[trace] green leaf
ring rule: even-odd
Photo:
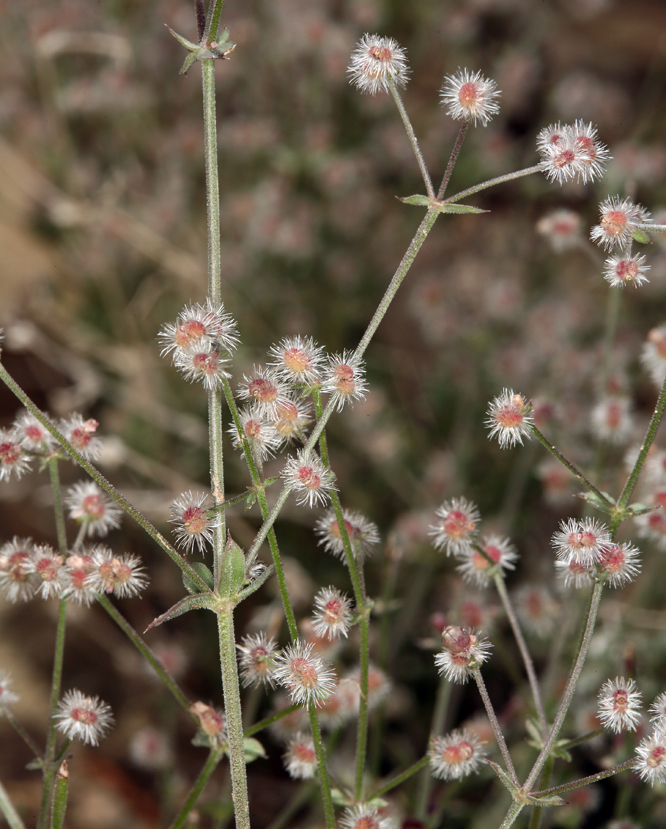
[[[335,806],[342,807],[347,807],[351,805],[349,798],[338,788],[333,788],[331,791],[331,795],[332,801]]]
[[[654,511],[661,508],[659,505],[647,505],[639,502],[635,502],[627,507],[627,514],[633,516],[637,516],[646,514]]]
[[[597,509],[608,514],[612,514],[615,510],[616,502],[608,493],[604,492],[600,493],[608,500],[608,503],[604,502],[595,492],[583,492],[576,495]]]
[[[192,562],[191,567],[201,578],[212,591],[214,583],[212,571],[202,562]],[[195,595],[201,593],[200,587],[185,573],[183,573],[183,584],[188,593]]]
[[[490,211],[471,206],[452,203],[444,203],[427,197],[423,195],[414,195],[407,197],[397,197],[400,202],[410,205],[427,207],[429,209],[435,209],[438,213],[457,214],[476,214],[490,212]]]
[[[266,758],[267,756],[264,748],[260,742],[253,738],[245,738],[243,742],[244,746],[244,752],[245,762],[249,763],[259,758]]]
[[[144,633],[170,620],[186,613],[192,610],[205,609],[209,609],[214,610],[219,603],[219,599],[212,594],[199,594],[195,596],[189,596],[181,600],[174,605],[167,611],[154,619],[144,632]]]
[[[220,580],[218,591],[221,596],[227,598],[234,598],[239,594],[243,587],[246,577],[246,571],[245,558],[243,552],[239,546],[232,538],[229,533],[221,567]]]
[[[556,795],[532,796],[528,795],[526,799],[527,804],[541,807],[556,806],[562,806],[567,805],[567,801],[563,800],[560,796]]]
[[[651,244],[651,240],[647,234],[643,231],[639,230],[635,230],[632,234],[633,240],[639,243],[646,244]]]
[[[195,52],[199,50],[199,45],[191,42],[177,33],[169,26],[165,24],[166,27],[172,36],[182,45],[191,52]]]

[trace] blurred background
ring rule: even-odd
[[[488,215],[443,217],[432,232],[366,356],[370,391],[366,400],[332,419],[328,436],[343,503],[377,523],[383,540],[367,572],[371,596],[405,585],[383,609],[391,647],[373,657],[391,676],[375,768],[385,775],[419,758],[426,744],[437,683],[432,658],[438,624],[455,618],[506,634],[491,594],[464,593],[453,563],[432,551],[426,534],[438,504],[462,494],[480,505],[485,530],[510,535],[523,557],[509,585],[527,594],[539,582],[551,592],[532,596],[538,607],[531,638],[541,668],[548,662],[549,635],[567,603],[555,587],[549,540],[561,519],[581,514],[572,481],[536,447],[505,452],[487,440],[483,422],[488,401],[508,386],[537,401],[540,426],[609,491],[620,491],[623,454],[645,427],[657,395],[638,358],[649,329],[666,321],[666,250],[657,242],[648,249],[650,285],[625,291],[610,372],[600,379],[609,288],[602,276],[603,257],[585,241],[606,195],[630,196],[657,214],[666,201],[666,5],[652,0],[409,0],[226,0],[222,19],[238,47],[217,69],[224,301],[243,338],[232,368],[237,381],[284,335],[308,334],[332,352],[355,347],[421,218],[421,210],[395,200],[424,190],[413,155],[391,97],[361,95],[347,83],[346,68],[354,44],[365,31],[393,37],[407,50],[413,76],[403,96],[435,182],[441,177],[458,129],[437,103],[443,76],[465,67],[497,80],[502,109],[487,128],[469,130],[448,194],[537,162],[535,135],[552,122],[592,121],[613,156],[606,177],[593,185],[554,185],[537,175],[471,197]],[[205,205],[200,70],[177,75],[185,53],[163,25],[195,40],[193,5],[185,0],[22,0],[0,0],[0,322],[5,332],[3,363],[37,404],[58,418],[76,411],[98,420],[105,447],[100,468],[167,536],[168,504],[184,490],[207,488],[206,398],[200,387],[187,385],[160,357],[155,334],[189,301],[203,301],[206,293]],[[118,725],[98,750],[74,746],[69,826],[104,829],[166,826],[204,761],[204,752],[190,745],[192,729],[102,610],[71,611],[63,682],[111,703]],[[600,628],[597,671],[579,700],[581,717],[605,678],[638,672],[646,701],[665,688],[666,627],[660,579],[610,598]],[[9,604],[0,596],[0,667],[11,672],[21,699],[14,711],[39,742],[44,738],[56,603]],[[191,613],[146,637],[174,670],[190,698],[222,704],[213,618]],[[278,534],[300,616],[308,616],[316,583],[349,586],[341,564],[317,547],[312,528],[317,514],[288,503]],[[140,630],[183,595],[178,571],[129,519],[108,539],[113,549],[141,554],[152,580],[144,599],[121,602],[121,610]],[[1,543],[17,536],[55,542],[47,475],[35,473],[0,485]],[[278,825],[275,820],[302,790],[282,769],[280,738],[265,737],[269,757],[249,767],[255,826],[317,826],[319,815],[304,808]],[[605,783],[587,800],[548,815],[556,825],[602,826],[632,801],[645,826],[663,826],[664,807],[625,780]],[[40,775],[24,769],[31,756],[5,721],[0,720],[0,777],[30,824],[39,805]],[[504,797],[486,775],[450,796],[447,826],[495,825],[501,819]],[[487,678],[492,695],[520,743],[525,710],[510,690],[515,653],[509,639]],[[633,423],[617,445],[599,443],[590,412],[609,391],[632,402]],[[240,634],[273,624],[280,611],[269,585],[237,611]],[[220,766],[197,813],[201,827],[228,822],[227,768]],[[230,528],[241,545],[248,546],[258,525],[256,510],[233,509]],[[459,691],[449,708],[449,728],[480,710],[477,694]],[[608,741],[577,757],[579,770],[591,774],[617,747]],[[248,483],[243,463],[227,445],[229,493],[242,492]],[[0,388],[0,426],[10,425],[19,408],[10,392]],[[556,209],[576,213],[568,232],[557,235],[548,219]],[[395,795],[394,812],[410,827],[410,792]],[[478,786],[500,809],[478,812]],[[61,472],[67,485],[84,477],[70,465]],[[353,728],[339,742],[340,757],[353,747]],[[252,700],[260,714],[270,711],[270,698]],[[266,465],[266,474],[279,474],[283,458]],[[337,658],[353,668],[352,646]],[[661,553],[653,552],[650,567],[657,575]]]

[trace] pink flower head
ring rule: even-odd
[[[316,454],[299,450],[296,456],[290,457],[282,472],[285,483],[298,494],[297,503],[302,504],[306,503],[311,507],[319,503],[325,503],[329,498],[329,491],[336,489],[334,482],[335,477],[331,470],[325,467],[322,461]]]
[[[536,228],[537,232],[545,236],[552,246],[553,250],[559,253],[578,247],[581,241],[581,219],[579,214],[568,210],[557,210],[541,218],[537,223]]]
[[[646,209],[627,198],[621,200],[617,195],[606,199],[600,206],[600,224],[592,228],[590,238],[599,245],[608,250],[614,247],[626,248],[632,239],[633,235],[641,225],[650,221],[650,215]]]
[[[277,647],[275,640],[268,637],[264,632],[244,637],[241,643],[236,646],[240,654],[239,662],[241,678],[244,686],[257,686],[264,684],[274,687],[273,673],[275,655]]]
[[[102,441],[96,436],[96,432],[99,426],[98,422],[93,419],[84,420],[80,414],[75,413],[67,419],[61,421],[60,426],[60,430],[64,436],[81,455],[88,460],[96,460],[102,452]]]
[[[111,529],[117,529],[120,525],[120,518],[122,511],[94,481],[85,481],[77,483],[70,487],[64,500],[69,509],[70,518],[85,527],[85,534],[89,536],[106,536]]]
[[[111,593],[122,598],[136,596],[147,586],[148,581],[139,556],[129,554],[117,556],[109,549],[100,545],[90,550],[93,568],[88,578],[88,584],[93,591]]]
[[[35,547],[31,539],[21,539],[15,536],[10,542],[6,542],[0,549],[0,586],[4,591],[9,602],[27,601],[32,598],[40,585],[40,580],[35,573],[32,565]]]
[[[63,559],[47,544],[34,546],[30,564],[30,568],[40,580],[39,593],[43,599],[60,596],[66,584],[66,575],[63,569]]]
[[[274,426],[257,406],[253,406],[239,412],[242,430],[240,434],[235,422],[227,429],[232,436],[234,445],[239,448],[243,448],[243,440],[246,440],[254,459],[259,462],[273,456],[280,443],[280,438]]]
[[[578,120],[574,125],[552,125],[540,132],[537,138],[537,148],[541,155],[541,168],[547,178],[560,184],[571,179],[586,182],[602,175],[605,163],[609,157],[608,149],[598,140],[596,127]]]
[[[593,519],[587,518],[580,521],[573,519],[561,522],[559,531],[553,535],[552,544],[556,551],[557,558],[565,561],[576,560],[585,566],[589,566],[599,561],[601,549],[610,543],[610,537],[607,527]]]
[[[305,402],[290,399],[280,404],[271,422],[280,444],[289,443],[296,439],[305,443],[305,428],[310,421],[310,410]]]
[[[504,389],[501,395],[495,398],[490,405],[485,423],[490,430],[488,437],[492,439],[497,436],[500,448],[514,447],[517,443],[523,444],[523,437],[530,438],[533,419],[530,413],[531,407],[520,394],[515,394],[512,390]]]
[[[365,34],[352,53],[350,63],[347,71],[351,83],[363,93],[374,95],[380,92],[389,92],[392,84],[398,87],[404,87],[408,81],[409,71],[405,50],[393,39],[374,35]]]
[[[616,679],[607,681],[600,690],[598,697],[598,716],[603,726],[610,729],[617,734],[625,730],[634,731],[639,723],[641,718],[640,710],[641,702],[641,695],[637,690],[637,685],[633,679],[627,680],[623,677],[616,677]]]
[[[63,698],[58,704],[58,710],[54,717],[58,721],[56,727],[70,739],[77,739],[88,745],[97,745],[112,725],[113,719],[110,707],[97,697],[88,697],[77,690],[66,692]]]
[[[582,563],[574,559],[556,560],[555,566],[558,576],[563,580],[565,587],[569,587],[573,586],[577,589],[588,587],[592,584],[593,578],[593,574],[589,566]]]
[[[275,658],[274,679],[289,691],[293,703],[304,705],[313,704],[317,706],[324,702],[331,694],[335,686],[335,676],[331,668],[327,667],[319,657],[313,654],[313,645],[298,641],[293,644],[289,645],[279,654]]]
[[[311,385],[319,382],[320,374],[323,362],[323,348],[317,345],[311,337],[295,336],[281,340],[278,344],[271,347],[269,353],[272,359],[270,363],[286,381],[295,384]]]
[[[444,736],[432,738],[428,752],[429,762],[432,774],[435,778],[449,781],[458,780],[477,771],[479,766],[484,760],[486,753],[482,748],[484,744],[474,732],[464,728],[455,730]]]
[[[340,820],[340,829],[391,829],[392,825],[391,821],[386,817],[382,816],[377,808],[373,808],[370,804],[361,804],[350,808],[346,808]]]
[[[358,399],[364,399],[367,391],[363,361],[352,352],[345,351],[340,355],[336,355],[329,358],[329,363],[324,376],[322,391],[329,393],[336,404],[337,411],[341,411],[347,402],[351,403]]]
[[[258,411],[270,418],[275,418],[281,405],[289,401],[289,392],[287,386],[274,369],[255,366],[251,375],[245,375],[239,387],[239,394],[241,398],[252,402]]]
[[[0,481],[4,480],[8,480],[13,476],[20,478],[24,473],[30,469],[30,458],[23,448],[19,434],[14,430],[0,429]]]
[[[97,592],[91,587],[89,578],[96,568],[92,556],[92,552],[77,552],[66,557],[64,568],[66,577],[66,585],[62,595],[69,600],[73,600],[82,605],[90,605],[95,599]]]
[[[440,101],[442,105],[447,107],[447,113],[455,120],[466,120],[486,126],[494,114],[499,113],[499,106],[497,100],[501,93],[497,89],[495,81],[483,77],[480,72],[470,73],[469,69],[459,70],[457,74],[446,76],[440,91]]]
[[[518,556],[510,540],[496,535],[491,535],[483,539],[480,546],[485,555],[470,546],[459,554],[462,563],[455,569],[462,574],[463,580],[478,587],[486,587],[497,574],[501,574],[505,570],[515,570],[515,562]]]
[[[208,296],[205,305],[195,304],[187,306],[179,313],[176,322],[164,325],[158,336],[158,341],[162,347],[162,357],[173,352],[173,360],[177,363],[178,355],[188,351],[205,352],[220,349],[230,351],[236,347],[239,340],[236,324],[232,317],[226,313],[223,304],[215,305]]]
[[[661,387],[666,377],[666,324],[652,329],[648,334],[647,341],[644,345],[641,355],[641,361],[650,374],[653,382],[656,386]]]
[[[211,390],[219,387],[223,379],[231,376],[226,369],[229,360],[219,350],[203,345],[198,348],[194,348],[176,351],[173,358],[173,363],[183,374],[186,380],[190,382],[201,381],[206,389]]]
[[[658,727],[664,727],[666,724],[666,692],[661,692],[654,700],[648,711],[652,714],[651,721],[656,723]]]
[[[379,532],[376,525],[361,514],[347,509],[343,509],[343,516],[345,528],[355,557],[359,554],[363,556],[370,555],[373,547],[380,542]],[[319,538],[319,542],[328,552],[345,559],[344,543],[336,515],[333,510],[328,510],[317,522],[315,531]]]
[[[332,587],[321,588],[314,600],[316,609],[313,618],[313,628],[318,637],[326,637],[330,640],[336,639],[341,635],[346,637],[352,620],[351,602],[348,597],[336,588]]]
[[[630,439],[633,429],[632,406],[631,401],[628,397],[617,395],[610,395],[602,398],[593,409],[591,415],[592,427],[596,436],[600,439],[616,445],[625,443]]]
[[[309,735],[299,731],[290,741],[286,752],[283,757],[283,761],[290,776],[294,779],[310,779],[314,777],[317,765],[317,761],[313,738]]]
[[[609,282],[612,287],[624,287],[632,283],[636,288],[649,281],[645,272],[651,268],[645,264],[646,256],[638,254],[632,255],[625,253],[618,256],[614,256],[607,259],[604,266],[603,274],[605,279]]]
[[[170,509],[171,517],[170,521],[176,525],[174,532],[179,545],[189,553],[196,544],[200,551],[204,551],[206,543],[211,544],[213,540],[213,532],[218,520],[215,514],[210,511],[213,505],[211,496],[206,493],[188,491],[182,494],[172,502]]]
[[[223,747],[228,741],[226,717],[224,713],[201,701],[197,701],[190,706],[189,710],[198,718],[201,730],[206,736],[212,745]]]
[[[440,520],[429,528],[429,534],[434,537],[434,545],[436,549],[444,551],[448,554],[460,555],[465,552],[476,534],[477,526],[480,520],[480,515],[476,506],[472,503],[461,497],[443,503],[436,511],[436,516]]]
[[[491,645],[487,640],[458,626],[447,626],[442,633],[442,640],[443,650],[435,656],[435,663],[439,670],[449,681],[464,683],[473,672],[479,669],[481,665],[488,657]]]
[[[648,781],[651,785],[666,782],[666,730],[657,727],[648,738],[643,739],[636,750],[637,758],[634,765],[634,769],[644,781]]]
[[[622,587],[627,583],[633,581],[640,571],[641,567],[639,562],[640,552],[637,548],[628,543],[620,544],[610,543],[601,548],[598,559],[598,566],[600,570],[606,577],[607,583],[614,587]]]
[[[27,451],[45,454],[51,452],[56,444],[55,438],[29,410],[25,409],[19,413],[16,419],[14,429],[17,436],[21,444]]]

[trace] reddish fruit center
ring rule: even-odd
[[[248,389],[249,394],[257,399],[260,403],[272,403],[278,398],[278,390],[274,383],[265,378],[257,378],[250,382]]]
[[[374,45],[370,47],[369,52],[370,57],[378,61],[387,62],[392,59],[392,54],[390,49],[386,47],[382,47]]]
[[[471,759],[474,753],[474,748],[468,741],[461,741],[463,742],[449,746],[443,751],[442,756],[445,762],[453,765],[465,762]]]
[[[283,359],[284,363],[289,370],[298,374],[303,373],[311,367],[311,361],[307,353],[301,349],[296,348],[286,349],[283,355]]]
[[[460,104],[464,109],[469,109],[475,106],[478,102],[480,98],[480,93],[478,87],[473,82],[466,82],[460,88],[459,95],[458,95]]]
[[[178,327],[174,335],[174,341],[179,348],[184,348],[201,339],[206,333],[206,327],[200,320],[188,320]]]
[[[443,527],[444,533],[452,539],[460,539],[464,538],[474,530],[474,524],[464,512],[452,510],[445,519]]]
[[[81,506],[81,510],[87,517],[95,519],[100,519],[104,517],[105,513],[105,507],[104,503],[99,495],[89,495],[84,497]]]
[[[95,725],[99,719],[93,710],[84,708],[74,708],[71,712],[71,719],[86,725]]]
[[[611,210],[605,215],[601,221],[601,225],[607,235],[614,236],[620,235],[625,232],[627,223],[627,217],[624,212],[616,210]]]

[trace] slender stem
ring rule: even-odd
[[[536,426],[531,425],[530,429],[535,436],[549,452],[555,456],[589,491],[593,493],[605,504],[609,507],[614,507],[613,503],[590,482],[583,473],[579,470],[553,445],[549,442]]]
[[[222,7],[224,0],[215,0],[214,5],[207,18],[205,31],[201,42],[204,45],[210,45],[211,42],[215,40],[218,35],[219,23]]]
[[[579,788],[628,770],[633,768],[637,758],[633,757],[620,764],[589,776],[558,786],[530,793],[533,796],[544,796],[561,793]]]
[[[523,660],[542,732],[542,737],[547,734],[548,726],[540,688],[533,662],[508,593],[502,574],[498,572],[493,579],[511,626]]]
[[[372,793],[370,800],[381,797],[423,769],[428,765],[429,759],[427,754],[403,772],[391,779],[381,787]]]
[[[220,656],[222,675],[232,788],[236,829],[250,829],[250,820],[246,770],[243,739],[244,740],[234,631],[233,608],[231,605],[228,609],[222,609],[217,613]]]
[[[513,824],[524,807],[525,804],[513,802],[508,811],[499,829],[509,829]]]
[[[499,747],[505,762],[507,770],[512,780],[517,787],[519,785],[517,776],[504,736],[502,732],[480,671],[479,669],[471,672],[476,682],[489,719]]]
[[[523,787],[524,791],[529,792],[534,785],[559,734],[565,718],[586,659],[596,620],[603,590],[603,583],[599,581],[595,583],[590,599],[587,616],[585,630],[580,645],[578,655],[553,724],[547,739],[539,754],[531,771]]]
[[[335,829],[335,818],[333,805],[325,751],[323,743],[316,710],[314,703],[308,704],[308,711],[317,760],[318,775],[324,807],[326,824],[327,829]]]
[[[64,822],[67,804],[69,787],[69,774],[67,766],[67,761],[63,760],[57,772],[55,786],[52,815],[51,829],[62,829]]]
[[[170,826],[170,829],[181,829],[185,824],[192,810],[195,806],[204,789],[207,784],[210,777],[224,755],[222,749],[211,749],[208,757],[203,767],[189,793],[180,811]]]
[[[622,518],[621,511],[625,509],[638,480],[641,471],[649,450],[654,440],[666,406],[666,379],[662,386],[659,397],[644,440],[634,466],[629,475],[627,481],[617,502],[617,513],[612,519],[610,528],[613,539]]]
[[[542,171],[541,165],[536,165],[531,167],[491,179],[469,188],[454,195],[444,200],[444,203],[457,203],[462,199],[496,185],[530,175]]]
[[[43,761],[42,754],[39,748],[33,739],[20,722],[16,718],[10,709],[5,705],[0,702],[0,716],[6,719],[15,730],[34,755],[37,760]]]
[[[122,615],[105,594],[100,594],[96,597],[98,602],[139,651],[172,694],[179,704],[198,725],[199,719],[189,711],[190,704],[174,678],[163,666],[158,658],[133,627]]]
[[[301,708],[302,706],[298,704],[294,704],[283,709],[257,722],[245,730],[244,735],[247,738],[252,736],[260,732],[266,728],[297,710]]]
[[[399,112],[409,140],[412,146],[426,189],[429,198],[434,199],[435,195],[433,184],[412,125],[399,92],[396,87],[393,79],[389,79],[390,90]]]
[[[369,687],[369,619],[366,614],[360,621],[360,690],[359,711],[357,731],[356,760],[356,772],[355,795],[357,801],[361,801],[363,793],[363,783],[367,752]]]
[[[64,512],[62,498],[62,493],[59,474],[58,458],[53,458],[49,460],[49,470],[51,483],[51,487],[54,499],[54,515],[55,519],[59,553],[65,557],[67,550],[67,537],[66,533]]]
[[[545,810],[544,806],[537,806],[532,809],[532,814],[530,818],[529,829],[540,829],[542,824]],[[544,766],[543,773],[543,777],[547,784],[550,782],[554,766],[554,762],[555,758],[551,755],[547,760]]]
[[[177,565],[203,592],[209,592],[208,587],[201,577],[180,554],[168,542],[157,530],[100,472],[75,449],[18,385],[0,362],[0,378],[22,403],[49,432],[74,460],[98,483],[100,487],[128,513],[169,556]]]
[[[56,751],[56,723],[55,716],[61,689],[64,654],[67,600],[61,599],[59,605],[59,609],[56,633],[51,688],[49,725],[47,735],[43,786],[40,810],[37,825],[38,829],[44,829],[48,826],[53,786],[57,769],[53,764]]]
[[[265,493],[264,483],[261,478],[247,439],[244,434],[243,427],[231,387],[226,377],[222,384],[223,391],[238,434],[242,441],[244,456],[246,460],[252,481],[256,491],[262,517],[265,522],[269,515],[268,505]],[[276,535],[272,526],[268,532],[268,539],[284,610],[292,641],[296,641],[298,637],[298,628],[289,596]],[[255,556],[249,555],[248,560],[253,561]]]
[[[4,817],[10,829],[26,829],[25,825],[15,808],[4,787],[0,781],[0,812]]]
[[[597,728],[578,738],[572,739],[560,744],[558,748],[563,751],[568,751],[573,748],[583,744],[607,733],[607,729],[602,726]]]
[[[460,151],[470,125],[470,120],[466,118],[459,131],[446,168],[437,196],[437,200],[442,200],[447,188]]]

